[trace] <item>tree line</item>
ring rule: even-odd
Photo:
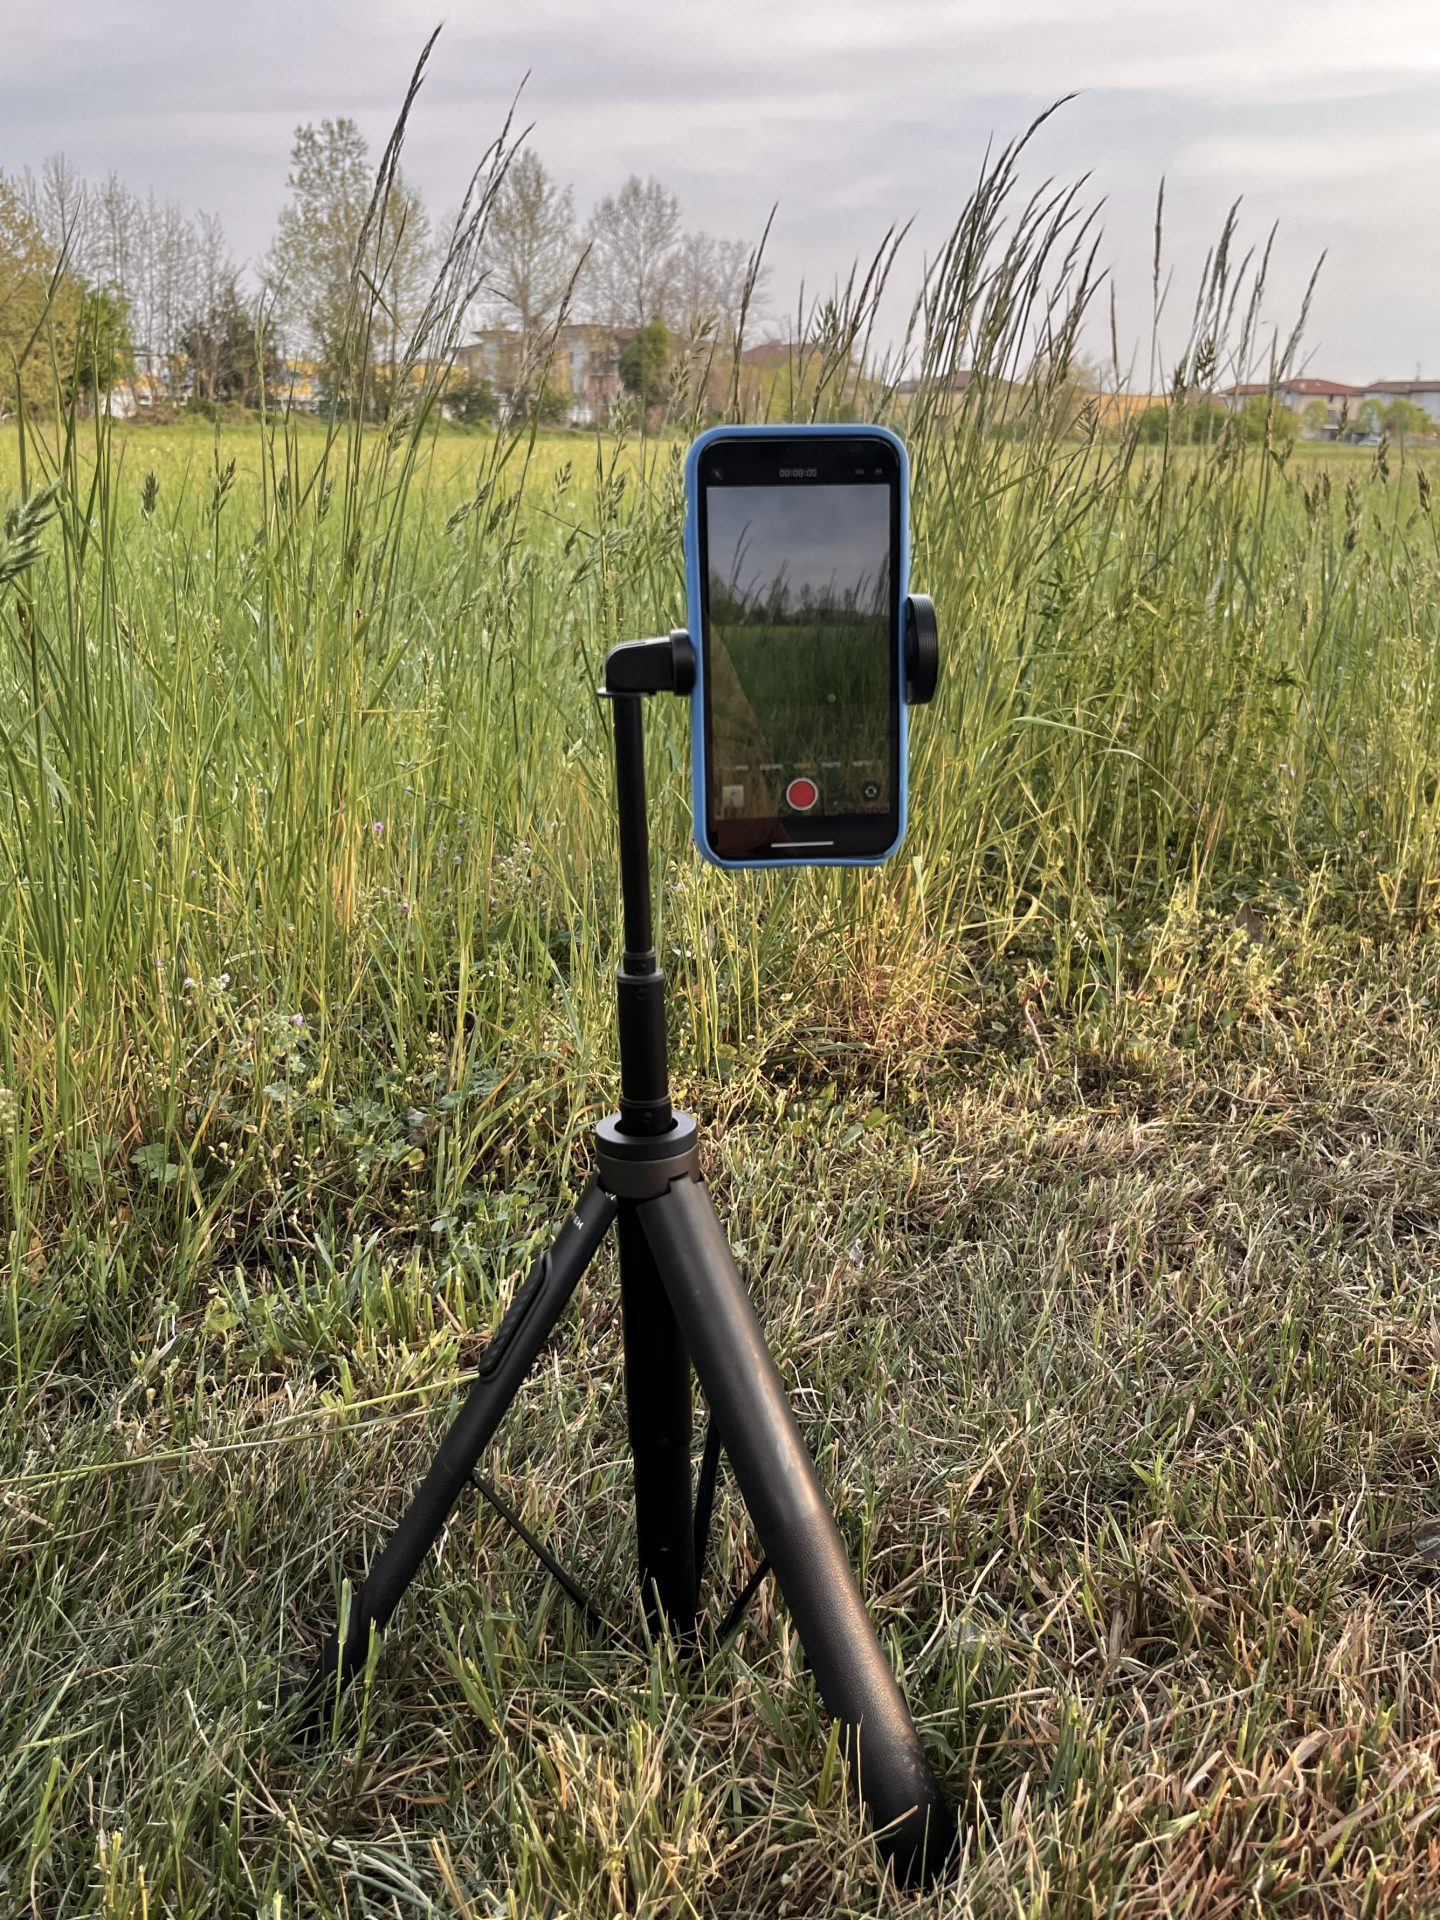
[[[384,394],[431,314],[445,270],[445,241],[417,189],[396,166],[375,168],[357,123],[339,117],[296,128],[287,177],[287,196],[267,252],[247,269],[235,260],[219,216],[131,190],[115,173],[87,181],[62,153],[34,172],[0,173],[0,410],[43,411],[60,384],[62,399],[101,395],[139,374],[158,399],[255,404],[282,355],[315,363],[322,392],[350,391],[363,355],[371,390]],[[519,386],[538,404],[556,330],[565,321],[590,321],[628,336],[620,368],[626,384],[647,402],[659,398],[674,360],[734,340],[761,278],[748,243],[686,227],[677,196],[656,178],[633,175],[580,218],[572,187],[555,180],[535,150],[521,146],[492,183],[478,242],[478,273],[466,289],[457,337],[495,326],[514,340]],[[357,300],[366,310],[366,326],[356,327]]]
[[[201,400],[253,400],[275,348],[256,299],[246,291],[218,215],[187,212],[177,203],[135,193],[113,172],[98,182],[85,181],[63,154],[49,158],[39,172],[0,177],[0,408],[23,399],[42,411],[59,375],[67,400],[77,391],[103,393],[140,372],[168,393],[177,389],[181,367],[189,371],[188,390]],[[21,354],[42,323],[49,350]]]

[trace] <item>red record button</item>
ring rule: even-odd
[[[807,812],[813,809],[819,798],[818,788],[813,780],[802,776],[792,780],[786,788],[785,795],[787,804],[796,811]]]

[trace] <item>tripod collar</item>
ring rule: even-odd
[[[685,1177],[700,1179],[697,1145],[698,1127],[692,1115],[675,1111],[671,1129],[656,1136],[623,1132],[619,1113],[601,1120],[596,1130],[597,1172],[603,1190],[616,1200],[640,1201],[653,1198],[666,1191],[674,1180]]]

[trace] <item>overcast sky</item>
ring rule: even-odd
[[[888,487],[853,484],[823,487],[719,487],[707,489],[708,514],[707,531],[710,575],[742,596],[765,595],[781,575],[788,582],[794,601],[837,604],[844,596],[888,571],[890,496]]]
[[[1103,255],[1116,274],[1123,349],[1137,347],[1136,384],[1146,383],[1155,188],[1166,177],[1166,251],[1175,275],[1166,340],[1178,342],[1206,249],[1239,194],[1247,239],[1280,222],[1269,317],[1287,331],[1314,260],[1328,252],[1308,334],[1308,371],[1356,382],[1440,371],[1440,225],[1435,206],[1440,143],[1440,7],[1427,0],[799,0],[605,0],[528,0],[502,6],[454,0],[412,128],[405,164],[436,213],[448,209],[528,69],[523,108],[544,161],[574,188],[582,212],[632,171],[657,174],[678,192],[689,224],[752,238],[775,199],[770,330],[779,332],[799,280],[828,288],[839,266],[874,247],[890,220],[917,217],[907,259],[915,276],[960,204],[991,136],[1009,138],[1058,95],[1080,92],[1036,139],[1030,177],[1090,175],[1089,193],[1105,202]],[[184,0],[73,0],[49,7],[4,0],[0,41],[0,170],[13,171],[62,148],[84,173],[115,169],[133,185],[220,213],[240,257],[261,253],[283,200],[289,143],[297,122],[348,113],[380,150],[419,47],[439,16],[434,0],[257,0],[223,9]]]

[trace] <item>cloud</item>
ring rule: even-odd
[[[1395,125],[1393,95],[1387,100],[1384,125],[1368,125],[1347,119],[1328,102],[1308,110],[1312,125],[1240,128],[1195,143],[1182,155],[1186,171],[1267,190],[1273,187],[1323,189],[1329,205],[1336,187],[1353,188],[1360,198],[1373,198],[1373,183],[1380,178],[1410,179],[1418,195],[1433,204],[1434,167],[1440,160],[1440,127],[1405,116]]]
[[[1063,93],[1081,95],[1037,136],[1028,177],[1091,175],[1091,192],[1105,199],[1106,255],[1119,274],[1122,331],[1143,338],[1148,311],[1150,232],[1157,180],[1167,176],[1168,239],[1183,282],[1193,278],[1230,200],[1242,190],[1255,232],[1283,220],[1276,301],[1295,300],[1318,250],[1332,250],[1315,317],[1330,350],[1362,378],[1375,358],[1407,366],[1430,351],[1440,272],[1423,207],[1438,151],[1432,100],[1440,62],[1440,13],[1429,0],[1312,1],[1154,0],[733,0],[723,11],[697,1],[532,0],[509,10],[459,0],[443,31],[407,145],[406,164],[438,215],[450,206],[529,70],[521,109],[550,168],[573,185],[582,211],[632,171],[657,173],[679,192],[688,220],[721,233],[756,236],[775,199],[780,201],[771,254],[776,308],[788,311],[797,281],[825,288],[894,221],[916,216],[911,273],[953,220],[991,135],[1007,139]],[[73,0],[68,8],[12,10],[0,73],[0,168],[34,164],[59,147],[91,175],[115,168],[135,185],[218,210],[243,256],[263,251],[282,200],[290,137],[298,121],[351,113],[379,151],[417,51],[435,22],[434,0],[252,1],[242,10],[198,9],[179,0]]]

